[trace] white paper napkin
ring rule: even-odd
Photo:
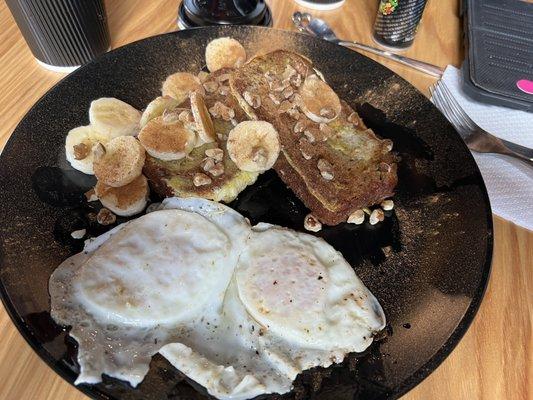
[[[487,187],[493,213],[528,229],[533,231],[533,168],[520,161],[507,156],[492,154],[473,153]],[[453,66],[448,66],[443,75],[442,79],[465,111],[479,126],[498,137],[533,149],[533,113],[480,103],[468,97],[461,89],[462,72]]]

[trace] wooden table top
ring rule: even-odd
[[[488,289],[479,311],[471,327],[454,351],[436,371],[402,399],[407,400],[473,399],[524,400],[533,397],[532,355],[533,234],[495,216],[495,243],[493,268]],[[49,72],[38,66],[26,45],[4,1],[0,1],[0,108],[0,151],[26,112],[53,84],[63,78],[64,74]],[[0,399],[65,400],[80,400],[88,398],[59,377],[34,353],[15,328],[1,305],[0,308]],[[442,66],[449,64],[459,66],[463,58],[460,23],[457,0],[429,1],[414,45],[404,54]],[[129,0],[115,1],[107,0],[107,9],[113,48],[156,34],[176,30],[175,20],[178,0]],[[325,12],[313,12],[332,24],[339,36],[371,44],[371,29],[376,9],[376,1],[360,0],[348,0],[341,9]],[[296,9],[303,10],[290,0],[270,0],[275,28],[293,29],[290,17]],[[427,95],[429,86],[434,79],[402,66],[375,58],[398,73]]]

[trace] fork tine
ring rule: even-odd
[[[442,92],[445,97],[447,101],[455,110],[458,117],[465,122],[463,123],[471,130],[475,130],[477,127],[477,125],[468,115],[453,96],[447,85],[443,82],[442,88]]]
[[[437,89],[433,92],[433,96],[432,99],[434,103],[437,107],[445,116],[450,122],[455,123],[455,121],[452,121],[453,117],[450,113],[448,107],[443,100],[441,96],[440,91],[441,90]]]
[[[458,106],[451,100],[449,95],[447,95],[443,92],[441,92],[442,100],[447,106],[450,114],[455,122],[456,128],[460,128],[464,131],[472,131],[476,128],[467,122],[469,121],[464,119],[459,112]]]
[[[433,97],[434,92],[437,90],[438,82],[437,80],[437,82],[429,86],[429,89],[431,97]]]
[[[464,124],[445,100],[442,94],[440,89],[440,85],[434,89],[432,98],[435,104],[448,120],[457,130],[465,130]]]
[[[431,99],[437,108],[445,115],[447,119],[450,119],[449,112],[442,99],[438,86],[436,86],[431,90],[432,97]]]
[[[454,110],[445,100],[439,86],[434,93],[434,98],[435,104],[459,134],[460,136],[464,138],[468,137],[471,130],[465,126],[464,122],[459,118]]]

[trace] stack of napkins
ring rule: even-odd
[[[533,168],[518,160],[504,155],[481,153],[472,152],[487,187],[493,213],[528,229],[533,231]],[[443,75],[442,80],[466,113],[481,127],[495,136],[533,149],[533,113],[479,103],[468,97],[461,89],[461,71],[452,66],[448,66]]]

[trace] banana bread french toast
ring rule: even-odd
[[[195,148],[184,158],[172,161],[166,161],[147,155],[143,171],[149,180],[153,189],[162,196],[201,197],[215,201],[232,202],[242,190],[256,181],[258,173],[242,171],[233,163],[228,154],[226,146],[227,135],[236,123],[248,119],[230,92],[228,80],[231,69],[222,69],[210,74],[203,83],[205,90],[204,100],[206,107],[210,109],[214,130],[217,134],[216,141],[203,144]],[[179,107],[188,107],[189,99]],[[217,154],[213,149],[220,149]],[[198,181],[199,177],[205,181]],[[218,170],[209,168],[220,168]]]
[[[230,79],[232,93],[250,118],[268,121],[278,130],[282,150],[274,168],[283,181],[288,185],[322,223],[333,225],[347,221],[350,214],[359,209],[379,203],[384,199],[391,196],[397,183],[396,157],[392,151],[392,141],[378,138],[364,123],[348,104],[339,100],[331,89],[322,80],[321,74],[313,68],[312,63],[302,56],[288,51],[279,50],[255,58],[233,72]]]

